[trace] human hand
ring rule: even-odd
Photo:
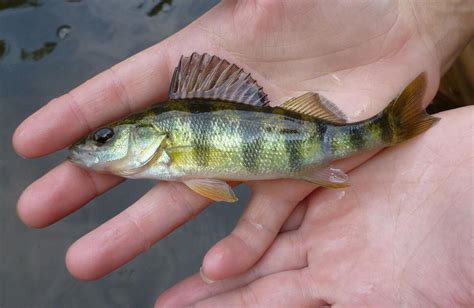
[[[216,54],[247,69],[276,103],[301,91],[317,91],[334,101],[353,118],[361,119],[380,111],[394,95],[421,71],[428,72],[428,86],[425,104],[436,90],[441,67],[449,63],[451,54],[458,50],[466,36],[461,33],[458,40],[444,46],[440,53],[431,35],[412,17],[413,9],[389,3],[356,4],[352,3],[328,4],[302,0],[291,6],[283,1],[224,1],[194,23],[170,38],[113,67],[63,96],[52,101],[20,125],[14,136],[14,145],[19,154],[28,157],[37,157],[62,149],[95,128],[166,98],[171,73],[181,54],[190,54],[195,51]],[[179,183],[160,182],[153,189],[123,212],[77,241],[67,252],[67,265],[72,274],[81,279],[97,279],[132,259],[208,206],[209,200],[196,195]],[[247,209],[233,232],[219,243],[207,254],[203,264],[204,274],[213,279],[222,279],[245,272],[259,260],[274,240],[290,213],[302,211],[296,205],[315,189],[314,185],[294,181],[250,182],[253,194]],[[64,162],[27,188],[18,201],[18,214],[26,224],[37,227],[49,225],[76,210],[95,197],[120,183],[122,179],[80,169],[68,162]],[[343,162],[347,171],[366,159],[368,155]]]
[[[208,285],[197,274],[165,292],[157,301],[156,307],[249,307],[311,307],[327,305],[390,307],[438,306],[443,307],[473,307],[474,253],[472,244],[473,202],[473,172],[474,165],[472,145],[474,107],[467,107],[438,114],[442,119],[439,124],[418,139],[384,151],[362,166],[351,172],[353,186],[345,190],[318,190],[309,195],[299,206],[307,208],[306,213],[292,217],[293,224],[280,233],[271,247],[257,264],[248,273]]]

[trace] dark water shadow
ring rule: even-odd
[[[29,7],[37,7],[41,5],[40,1],[36,0],[0,0],[0,11],[11,9]]]
[[[172,5],[173,0],[161,0],[148,11],[147,15],[150,17],[156,16],[158,14],[162,11],[164,10],[164,8]]]
[[[30,59],[36,61],[40,60],[49,54],[53,52],[57,45],[57,43],[55,42],[45,42],[42,47],[32,51],[28,51],[22,48],[21,51],[21,59],[24,60],[28,60]]]
[[[0,60],[5,57],[8,53],[9,51],[9,47],[7,43],[3,40],[0,40]]]

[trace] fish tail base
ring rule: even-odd
[[[424,132],[441,119],[427,114],[423,107],[422,102],[426,87],[426,77],[425,73],[422,73],[406,87],[402,93],[390,103],[388,107],[383,112],[383,116],[387,121],[383,121],[387,124],[386,130],[389,130],[389,143],[392,144],[398,144],[414,137]]]

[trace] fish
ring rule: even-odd
[[[83,168],[133,179],[141,178],[182,182],[195,192],[214,201],[236,202],[237,198],[228,182],[290,178],[302,180],[329,188],[343,188],[349,185],[347,173],[331,165],[334,161],[356,155],[363,152],[395,145],[417,136],[432,127],[439,119],[426,113],[421,103],[426,89],[426,73],[421,73],[412,81],[379,113],[363,121],[348,122],[347,117],[334,103],[317,93],[309,92],[290,99],[279,106],[272,107],[267,95],[251,76],[238,66],[214,55],[194,53],[189,56],[182,56],[173,74],[167,101],[159,103],[147,109],[100,128],[82,138],[70,147],[69,160]]]

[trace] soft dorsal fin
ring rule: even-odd
[[[237,66],[214,55],[193,53],[190,57],[186,57],[182,56],[179,63],[174,72],[171,83],[169,94],[169,99],[190,99],[195,98],[223,100],[253,105],[264,106],[269,103],[267,96],[262,89],[250,75]]]
[[[308,115],[321,119],[340,124],[347,123],[347,118],[343,112],[333,103],[319,94],[311,92],[308,92],[300,96],[290,99],[281,105],[280,108]]]

